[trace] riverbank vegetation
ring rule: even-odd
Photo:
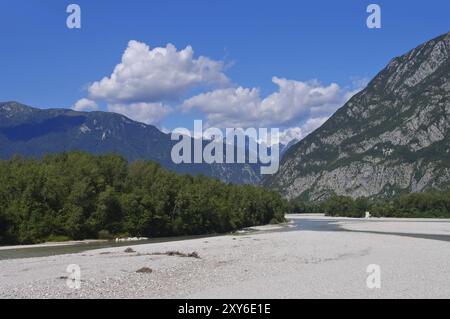
[[[284,221],[284,214],[287,209],[287,202],[274,192],[259,187],[246,185],[228,185],[217,180],[200,176],[180,175],[161,168],[158,163],[141,161],[129,164],[121,157],[116,155],[95,156],[80,152],[72,152],[47,156],[41,160],[26,159],[19,157],[6,161],[0,161],[0,244],[31,244],[58,238],[70,239],[109,238],[120,236],[156,237],[161,236],[190,235],[227,232],[250,226]]]
[[[345,196],[332,196],[326,200],[318,203],[307,202],[299,200],[294,200],[290,202],[290,207],[289,211],[292,213],[323,213],[329,216],[356,217],[364,217],[366,212],[370,212],[370,216],[376,217],[422,218],[450,218],[450,192],[427,192],[425,193],[413,193],[405,194],[389,199],[377,199],[359,198],[355,199]]]

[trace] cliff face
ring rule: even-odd
[[[448,189],[450,184],[450,32],[417,47],[403,56],[393,59],[368,85],[365,89],[356,95],[332,116],[325,124],[289,150],[284,157],[279,172],[275,175],[265,180],[265,184],[281,192],[288,198],[300,197],[312,200],[319,200],[333,193],[355,197],[366,196],[375,197],[390,196],[400,192],[419,192],[431,189]]]

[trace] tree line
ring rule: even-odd
[[[392,198],[382,199],[372,199],[363,197],[355,199],[347,196],[341,196],[333,195],[324,201],[316,203],[299,200],[292,200],[289,204],[289,212],[294,213],[323,213],[329,216],[356,217],[364,217],[366,212],[370,212],[371,216],[378,217],[422,218],[450,218],[450,192],[425,192],[423,193],[413,193],[403,194]]]
[[[161,236],[190,235],[227,232],[250,226],[284,221],[284,214],[287,209],[287,203],[280,195],[257,186],[224,184],[218,180],[201,176],[179,175],[162,168],[158,163],[146,161],[138,161],[130,164],[119,155],[106,155],[96,156],[81,152],[70,152],[46,156],[40,160],[18,157],[5,161],[0,161],[0,244],[28,244],[51,240],[78,240],[90,238],[108,238],[130,236],[156,237]]]

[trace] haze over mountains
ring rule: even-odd
[[[354,96],[322,126],[293,147],[285,154],[277,174],[266,179],[265,185],[279,191],[287,197],[318,201],[333,194],[353,196],[388,197],[399,193],[449,189],[450,182],[450,33],[446,33],[421,45],[402,56],[393,59],[368,85],[364,90]]]

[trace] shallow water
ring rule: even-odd
[[[423,239],[436,240],[450,242],[450,235],[442,234],[411,233],[403,232],[374,231],[372,230],[355,230],[343,228],[338,222],[343,222],[335,219],[323,219],[325,218],[318,219],[313,218],[309,219],[293,219],[293,222],[290,227],[286,227],[281,231],[299,231],[303,230],[310,231],[336,231],[371,234],[383,236],[389,235]],[[351,223],[367,223],[374,222],[378,223],[383,222],[389,223],[394,221],[389,220],[369,219],[371,220],[363,219],[352,219]],[[450,225],[450,221],[436,219],[434,220],[422,220],[421,223],[445,223]],[[402,220],[401,223],[415,222],[419,222],[416,220]]]
[[[154,238],[146,240],[137,241],[121,242],[116,243],[115,241],[82,243],[47,247],[35,247],[15,249],[0,250],[0,260],[11,259],[37,257],[41,257],[66,254],[79,253],[91,250],[105,248],[115,247],[132,246],[153,243],[157,243],[218,236],[228,234],[212,234],[208,235],[188,236],[168,237]],[[343,228],[338,224],[338,220],[332,218],[328,219],[311,217],[310,219],[292,219],[292,223],[283,226],[279,229],[273,230],[251,230],[233,234],[235,236],[259,233],[291,231],[308,231],[335,232],[335,231],[364,233],[380,235],[390,235],[443,241],[450,242],[450,235],[430,234],[401,233],[393,232],[382,232],[366,230],[348,230]],[[362,219],[360,220],[352,220],[353,223],[358,222],[364,223],[370,221]],[[423,222],[444,222],[439,220],[428,220]],[[373,221],[380,222],[380,220],[370,220]]]
[[[73,244],[42,247],[16,248],[0,250],[0,260],[37,257],[43,257],[57,255],[79,253],[91,250],[98,249],[115,247],[132,246],[152,243],[156,243],[176,241],[216,236],[218,235],[203,235],[199,236],[187,236],[167,237],[153,238],[145,240],[122,242],[109,241],[82,243]]]

